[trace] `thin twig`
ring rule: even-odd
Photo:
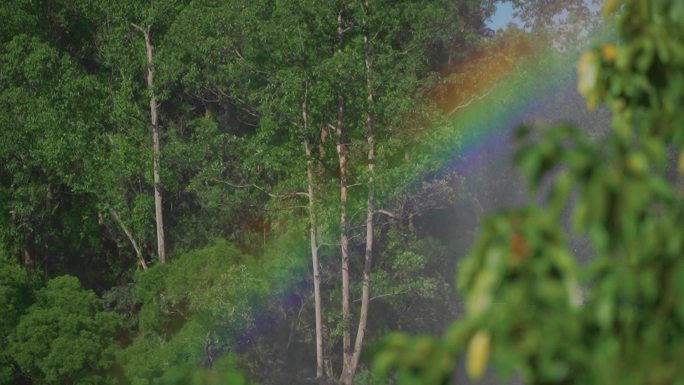
[[[147,30],[136,24],[131,22],[130,24],[136,29],[140,31],[140,32],[144,34],[149,31],[149,27],[148,26]]]
[[[448,117],[457,111],[466,107],[467,107],[475,101],[483,99],[491,93],[495,87],[493,86],[492,86],[483,94],[472,98],[467,102],[458,106],[457,106],[450,110],[447,114]]]
[[[382,209],[378,209],[374,212],[378,214],[383,214],[387,216],[392,218],[396,218],[397,216],[397,215],[389,211]]]
[[[210,180],[218,183],[222,183],[235,188],[254,188],[264,193],[273,198],[282,198],[295,196],[299,196],[308,197],[308,193],[304,192],[296,192],[285,194],[275,194],[257,185],[252,183],[248,184],[236,184],[228,181],[215,178],[210,179]]]
[[[375,296],[370,298],[369,301],[371,301],[382,298],[392,296],[405,294],[409,292],[409,290],[404,290],[406,291],[402,291],[393,293],[387,293]],[[361,299],[359,298],[352,301],[355,303],[361,301]]]
[[[319,243],[317,247],[319,249],[324,246],[332,247],[336,248],[339,247],[339,242],[335,242],[337,243]]]

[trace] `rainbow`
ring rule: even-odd
[[[560,53],[553,49],[540,49],[527,42],[493,44],[485,54],[466,64],[466,68],[472,67],[474,72],[485,68],[485,72],[494,74],[469,88],[461,86],[463,77],[469,76],[469,71],[449,76],[454,80],[446,85],[451,88],[456,88],[456,92],[442,91],[447,97],[437,94],[436,103],[448,117],[440,129],[445,132],[438,136],[457,138],[456,142],[448,139],[448,148],[439,147],[435,149],[436,158],[435,171],[454,170],[461,174],[467,174],[488,162],[501,161],[499,156],[506,153],[505,148],[510,147],[513,131],[521,125],[533,123],[532,119],[548,109],[557,94],[575,92],[575,65],[578,52]]]
[[[420,183],[427,178],[434,178],[443,173],[454,171],[465,176],[483,166],[495,162],[510,161],[501,159],[508,151],[514,130],[541,112],[547,111],[556,94],[576,92],[575,64],[579,55],[578,50],[563,53],[551,48],[539,48],[535,42],[522,40],[492,44],[458,64],[458,71],[451,74],[440,84],[425,92],[439,117],[432,127],[423,129],[414,141],[419,145],[413,148],[408,162],[416,161],[408,167],[401,165],[402,179]],[[263,302],[276,302],[282,307],[291,309],[303,305],[296,291],[310,288],[309,259],[300,256],[288,258],[294,265],[287,268],[296,275]],[[271,316],[265,310],[257,312],[254,326],[244,330],[237,339],[238,351],[245,349],[253,339],[272,326],[270,322]],[[387,179],[383,185],[399,185],[402,192],[406,190],[406,183],[399,184]],[[307,247],[295,247],[301,253]],[[397,176],[389,172],[390,179]]]

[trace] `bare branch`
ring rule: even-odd
[[[396,218],[397,216],[397,215],[389,211],[382,209],[378,209],[374,211],[376,212],[374,213],[379,214],[383,214],[392,218]]]
[[[116,222],[121,228],[125,234],[128,238],[131,244],[135,251],[140,264],[142,266],[143,270],[147,270],[147,265],[144,259],[141,251],[137,243],[132,235],[130,231],[120,218],[116,211],[112,207],[107,207],[111,215]]]
[[[245,61],[245,58],[242,56],[237,48],[234,48],[234,51],[239,58],[243,61]]]
[[[405,290],[403,291],[395,292],[391,293],[387,293],[375,296],[370,298],[369,301],[371,301],[382,298],[399,295],[405,294],[409,293],[409,290]],[[362,300],[359,298],[353,301],[354,303],[359,302]]]
[[[252,183],[248,184],[239,184],[233,183],[228,181],[215,178],[209,180],[219,183],[225,184],[231,187],[238,188],[254,188],[266,194],[270,197],[275,198],[283,198],[295,196],[299,196],[308,197],[308,193],[304,192],[296,192],[285,194],[276,194],[272,193],[264,188]]]
[[[145,34],[146,32],[146,30],[140,26],[136,24],[131,22],[130,24],[136,29],[140,31],[141,33]]]
[[[299,208],[308,209],[308,206],[302,205],[292,205],[294,206],[280,207],[272,209],[267,209],[269,208],[264,209],[264,211],[286,211]]]
[[[457,111],[466,107],[467,107],[475,101],[480,100],[486,97],[492,92],[495,87],[491,86],[485,93],[478,96],[475,96],[465,103],[457,106],[451,109],[447,114],[447,116],[449,116],[453,114]]]
[[[337,243],[319,243],[317,247],[319,249],[324,246],[336,248],[339,247],[339,242],[335,242]]]

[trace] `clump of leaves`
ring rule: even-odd
[[[201,366],[210,366],[217,357],[228,351],[236,335],[253,323],[254,298],[264,291],[262,285],[256,276],[257,271],[244,254],[223,239],[204,248],[191,251],[174,259],[173,263],[165,265],[159,264],[136,276],[135,294],[140,304],[138,316],[137,335],[132,344],[122,351],[119,356],[128,380],[133,383],[173,383],[180,374],[189,375]]]
[[[578,64],[579,88],[590,108],[604,102],[613,111],[613,128],[609,136],[594,142],[573,127],[558,126],[534,135],[528,129],[519,131],[524,144],[517,158],[518,165],[544,203],[502,213],[489,219],[471,253],[459,269],[458,285],[467,302],[467,315],[453,324],[441,340],[400,334],[389,336],[374,357],[374,372],[384,379],[394,370],[399,384],[435,384],[448,382],[457,356],[466,353],[469,376],[479,379],[490,361],[504,374],[516,371],[530,384],[595,384],[612,383],[635,384],[671,384],[684,382],[684,368],[680,363],[684,355],[684,270],[684,202],[681,187],[676,181],[684,174],[684,8],[682,2],[646,0],[608,1],[605,13],[619,12],[616,18],[619,42],[600,45],[583,55]],[[591,242],[595,256],[587,266],[579,266],[567,248],[564,214],[570,211],[573,229]],[[548,191],[538,186],[550,183]]]
[[[29,307],[19,321],[10,338],[8,352],[21,369],[22,373],[30,378],[34,384],[70,383],[80,384],[107,383],[107,373],[113,362],[113,336],[118,323],[118,318],[114,313],[103,311],[102,303],[94,292],[82,289],[77,278],[70,276],[62,276],[50,280],[45,288],[36,291],[34,304]]]
[[[267,301],[268,294],[290,288],[295,275],[287,276],[282,265],[290,263],[302,255],[298,249],[289,246],[302,244],[300,232],[292,232],[273,242],[265,254],[257,257],[245,255],[226,240],[217,240],[204,248],[193,250],[177,257],[169,264],[158,264],[136,275],[135,297],[140,306],[132,343],[118,354],[128,384],[178,384],[247,383],[245,378],[239,375],[231,353],[239,339],[256,327],[258,313]]]

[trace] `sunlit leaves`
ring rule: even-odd
[[[489,334],[485,331],[480,330],[472,336],[468,346],[467,359],[467,371],[470,377],[476,380],[480,379],[484,373],[489,358],[491,341]]]
[[[596,108],[597,101],[596,90],[595,91],[598,74],[598,64],[595,56],[591,51],[583,54],[579,61],[577,66],[578,78],[578,90],[587,100],[587,105],[590,110],[592,110]]]

